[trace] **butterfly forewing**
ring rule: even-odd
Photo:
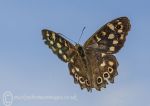
[[[130,22],[128,18],[126,17],[122,17],[118,18],[109,22],[106,24],[92,35],[89,39],[85,42],[84,47],[87,48],[91,47],[94,48],[99,51],[106,53],[112,54],[118,52],[123,46],[126,39],[127,34],[130,29]]]
[[[42,29],[43,40],[45,40],[45,44],[49,46],[49,48],[51,48],[53,52],[54,53],[62,60],[65,62],[69,62],[71,59],[76,53],[76,51],[75,46],[61,36],[57,33],[56,32],[45,29],[43,31]]]

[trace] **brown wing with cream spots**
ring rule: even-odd
[[[130,25],[131,27],[129,19],[126,17],[121,17],[116,19],[115,19],[110,22],[106,24],[92,35],[85,43],[84,46],[84,48],[90,48],[88,47],[94,48],[99,51],[106,53],[112,54],[118,52],[123,46],[126,39],[126,37],[128,33],[129,29],[130,31]]]
[[[76,51],[75,46],[65,39],[59,35],[59,34],[49,30],[45,29],[43,31],[42,29],[43,40],[45,40],[45,44],[49,46],[50,50],[51,48],[54,54],[55,53],[61,60],[65,62],[69,62],[73,60],[70,59],[76,54]]]
[[[98,62],[97,60],[95,67],[94,64],[92,68],[93,68],[92,72],[93,70],[93,85],[95,89],[100,90],[102,89],[100,88],[106,88],[106,86],[110,81],[110,83],[114,83],[114,78],[118,73],[117,71],[118,63],[115,57],[116,56],[110,55],[112,54],[108,55],[103,55],[102,52],[99,56],[99,58],[97,58]]]
[[[79,84],[81,89],[86,88],[87,88],[88,91],[91,91],[92,89],[92,82],[88,79],[86,71],[84,71],[84,70],[81,66],[80,68],[81,65],[80,64],[79,61],[74,61],[79,63],[78,65],[76,65],[69,63],[68,65],[70,73],[70,75],[72,75],[74,79],[74,83],[77,84]]]
[[[76,55],[72,58],[73,62],[72,60],[68,65],[70,73],[70,75],[72,75],[74,79],[74,83],[77,84],[79,84],[81,88],[81,89],[86,88],[87,88],[88,91],[91,91],[92,89],[92,82],[88,76],[89,76],[89,73],[86,72],[90,72],[88,71],[90,68],[88,64],[88,66],[86,65],[85,64],[82,57],[78,54]],[[89,71],[91,72],[91,70]],[[90,75],[91,77],[91,74]]]

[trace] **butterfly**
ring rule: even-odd
[[[43,39],[46,45],[51,49],[52,49],[53,53],[57,55],[60,59],[68,64],[70,75],[72,75],[74,80],[74,83],[80,85],[81,89],[86,88],[87,88],[88,91],[92,91],[93,87],[94,88],[99,91],[103,88],[106,88],[107,83],[114,83],[114,78],[117,74],[118,76],[117,68],[119,64],[116,58],[113,54],[117,53],[123,46],[125,41],[126,41],[126,37],[131,26],[130,24],[130,20],[126,17],[119,17],[107,23],[99,29],[85,42],[83,46],[79,44],[73,44],[66,39],[60,34],[53,31],[47,29],[43,29],[42,31]]]

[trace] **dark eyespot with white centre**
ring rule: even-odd
[[[79,81],[82,85],[83,83],[84,85],[85,81],[83,77],[79,77]]]
[[[87,86],[90,86],[90,84],[89,80],[86,79],[85,82]]]
[[[108,72],[104,72],[103,74],[103,78],[106,79],[108,79],[110,76]]]
[[[77,73],[75,73],[75,77],[78,82],[78,77]]]
[[[97,84],[101,84],[102,83],[102,79],[99,75],[99,77],[97,77]]]
[[[116,27],[117,29],[121,29],[122,27],[122,25],[117,25]]]
[[[108,71],[109,73],[113,73],[113,68],[112,67],[108,67]]]

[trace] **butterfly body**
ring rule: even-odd
[[[120,17],[106,24],[92,35],[85,43],[83,46],[79,44],[74,45],[64,38],[58,33],[46,29],[42,30],[43,38],[45,42],[54,53],[63,61],[68,63],[69,70],[74,79],[74,82],[80,85],[81,89],[86,88],[87,88],[88,91],[92,91],[92,88],[95,88],[97,90],[101,90],[101,88],[105,88],[108,83],[114,83],[114,79],[118,72],[117,73],[118,62],[116,58],[113,54],[118,52],[123,46],[126,39],[127,34],[130,29],[130,23],[128,18],[126,17]]]

